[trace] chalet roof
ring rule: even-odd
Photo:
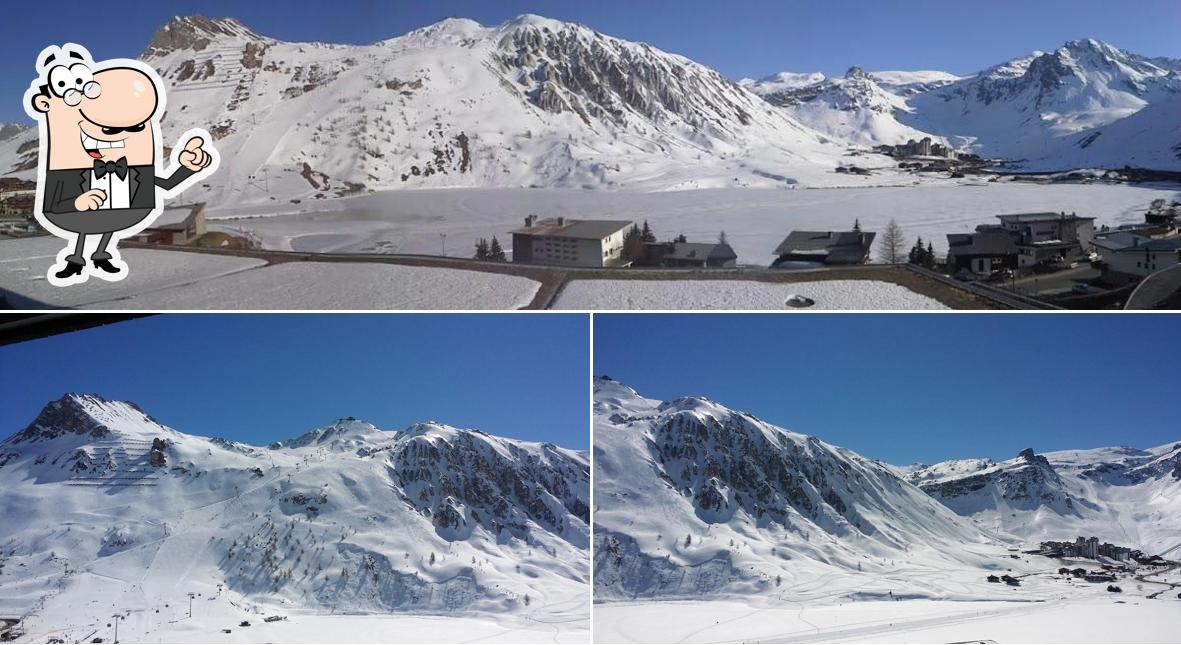
[[[687,260],[716,260],[727,261],[737,259],[737,256],[731,246],[725,243],[701,243],[675,242],[672,251],[664,256],[666,259]]]
[[[158,217],[148,226],[146,230],[184,230],[196,216],[202,205],[179,205],[165,207]]]
[[[1044,222],[1064,220],[1094,220],[1094,217],[1081,217],[1074,214],[1070,214],[1050,212],[1035,212],[1031,213],[1023,213],[998,215],[997,218],[1006,223],[1027,223]]]
[[[1009,234],[995,231],[984,231],[970,234],[948,234],[948,256],[992,256],[1015,255],[1019,254],[1019,249]]]
[[[536,222],[531,226],[512,230],[510,234],[532,236],[548,236],[579,239],[601,240],[619,231],[633,226],[635,222],[620,220],[580,220],[566,219],[560,224],[558,218],[548,218]]]
[[[774,251],[774,255],[807,254],[812,254],[823,257],[837,251],[845,252],[856,251],[863,256],[869,250],[876,235],[872,232],[842,231],[792,231],[780,244]]]
[[[1133,233],[1121,231],[1095,239],[1091,242],[1095,247],[1114,252],[1171,252],[1181,250],[1181,238],[1159,239],[1150,239]]]

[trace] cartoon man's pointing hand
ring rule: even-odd
[[[127,269],[118,256],[116,242],[146,228],[162,210],[161,196],[171,198],[193,183],[195,177],[215,171],[218,161],[217,152],[207,145],[210,136],[203,130],[192,130],[179,138],[184,145],[173,150],[171,170],[158,169],[155,162],[162,156],[158,121],[165,108],[163,85],[155,71],[137,60],[110,60],[97,66],[83,47],[71,44],[45,49],[38,61],[40,75],[26,94],[27,112],[39,121],[41,138],[37,219],[46,229],[70,243],[58,256],[58,265],[50,269],[47,278],[58,287],[85,281],[90,275],[113,281],[126,277]],[[85,254],[93,242],[89,265]]]

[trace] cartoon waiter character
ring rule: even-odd
[[[95,63],[86,49],[74,44],[46,48],[37,59],[39,77],[26,93],[26,112],[40,123],[40,153],[36,218],[45,229],[68,242],[46,276],[53,285],[64,286],[85,282],[90,276],[119,281],[129,273],[116,248],[117,241],[147,228],[162,210],[162,198],[173,198],[198,179],[215,171],[219,160],[206,130],[188,130],[174,147],[168,169],[156,167],[162,155],[159,120],[167,104],[159,74],[137,60],[116,59]]]

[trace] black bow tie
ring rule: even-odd
[[[116,174],[120,180],[126,179],[128,169],[127,158],[123,157],[118,160],[113,162],[110,161],[94,160],[93,171],[97,179],[101,179],[108,173]]]

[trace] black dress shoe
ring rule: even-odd
[[[109,260],[105,259],[98,259],[96,260],[92,260],[95,267],[96,267],[107,273],[116,274],[120,272],[120,269],[111,264]]]
[[[66,266],[59,272],[55,273],[55,277],[59,279],[65,279],[82,274],[85,265],[81,263],[67,262]]]

